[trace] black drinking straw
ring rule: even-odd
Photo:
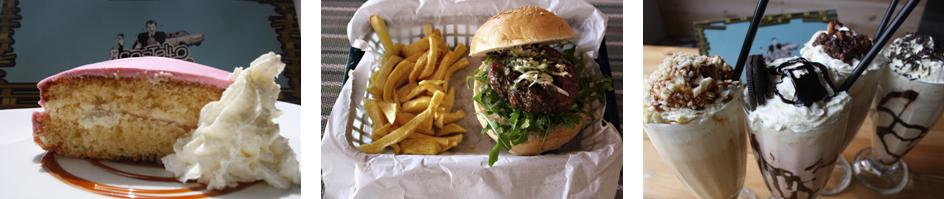
[[[743,42],[741,50],[735,66],[733,80],[739,80],[744,67],[745,62],[751,46],[755,37],[756,32],[760,22],[763,17],[765,11],[767,6],[768,0],[759,0],[756,8],[750,25],[747,33]]]
[[[891,0],[889,7],[886,10],[885,14],[880,22],[879,26],[875,34],[875,38],[877,39],[883,32],[887,27],[887,24],[891,18],[890,18],[893,14],[898,3],[898,0]],[[876,41],[873,41],[873,45],[874,43]]]
[[[909,0],[899,13],[897,15],[889,28],[881,33],[878,38],[877,42],[875,42],[870,50],[856,68],[852,75],[836,90],[837,92],[846,91],[851,88],[851,87],[879,52],[888,40],[897,30],[910,13],[920,0]]]

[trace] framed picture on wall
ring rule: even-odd
[[[768,62],[778,58],[799,56],[799,51],[817,30],[825,30],[829,22],[838,18],[835,10],[818,11],[780,14],[774,15],[765,15],[758,29],[749,54],[762,54]],[[718,55],[730,62],[737,60],[745,35],[750,24],[751,18],[747,17],[698,22],[694,23],[698,48],[701,55]]]
[[[277,79],[283,90],[279,99],[300,104],[300,34],[295,6],[292,0],[206,1],[173,0],[157,1],[117,1],[105,0],[69,1],[50,3],[42,1],[0,0],[0,108],[36,107],[39,96],[36,83],[44,78],[81,65],[113,59],[146,56],[160,56],[190,61],[232,72],[235,67],[245,67],[255,58],[264,53],[273,52],[280,54],[286,65],[284,76]]]

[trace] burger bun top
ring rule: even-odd
[[[486,53],[515,46],[530,44],[555,42],[569,40],[576,37],[576,33],[574,31],[564,19],[545,9],[534,7],[522,7],[504,11],[492,17],[478,28],[471,41],[470,50],[470,56],[480,57]]]

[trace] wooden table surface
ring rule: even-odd
[[[866,188],[853,178],[849,189],[834,197],[820,197],[824,198],[944,198],[944,131],[944,120],[939,120],[924,139],[904,158],[909,165],[912,173],[912,183],[902,192],[895,195],[881,195]],[[676,177],[658,154],[646,135],[644,135],[644,161],[643,170],[644,198],[695,198],[684,184]],[[653,46],[644,46],[644,64],[643,69],[645,77],[657,68],[667,54],[672,53],[679,53],[698,54],[697,48],[689,48]],[[771,195],[764,183],[752,153],[748,153],[745,186],[755,192],[759,198],[767,198]],[[860,131],[850,145],[843,154],[851,162],[856,152],[870,146],[873,131],[871,120],[867,117]],[[736,60],[726,60],[732,63]]]

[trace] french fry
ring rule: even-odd
[[[443,145],[440,144],[433,139],[414,138],[404,139],[401,143],[400,141],[401,148],[400,152],[406,154],[411,154],[432,155],[437,154],[443,150]]]
[[[397,103],[387,102],[377,102],[388,124],[392,124],[395,122],[398,105]]]
[[[439,106],[445,94],[441,92],[436,92],[431,99],[427,109],[399,128],[395,129],[387,135],[369,144],[359,146],[361,151],[374,154],[382,152],[384,148],[388,147],[391,145],[398,143],[408,137],[413,132],[423,123],[430,120],[433,112],[434,108]],[[400,148],[405,148],[401,144]]]
[[[466,116],[468,114],[464,111],[462,110],[458,110],[456,111],[451,113],[443,114],[443,119],[444,117],[443,123],[452,123],[460,120]]]
[[[449,142],[449,143],[442,151],[449,150],[452,148],[453,148],[459,144],[463,138],[463,135],[461,134],[457,134],[455,135],[454,135],[446,137]]]
[[[400,112],[396,114],[396,119],[395,119],[397,124],[400,125],[406,124],[406,123],[416,117],[416,115],[411,113],[405,112]]]
[[[456,71],[460,70],[468,66],[469,64],[469,62],[467,58],[462,58],[453,64],[449,67],[450,69],[451,70],[447,71],[447,75],[450,76]]]
[[[388,122],[386,122],[381,110],[377,103],[373,100],[367,99],[365,100],[364,101],[364,105],[370,119],[371,119],[373,126],[375,129],[381,127],[382,124],[386,124]]]
[[[415,129],[415,133],[411,135],[423,135],[432,136],[436,133],[435,132],[432,128],[427,128],[425,127],[428,122],[424,121],[424,123],[422,123]]]
[[[439,41],[436,46],[430,46],[430,48],[437,48],[442,52],[447,52],[448,50],[448,48],[445,42],[446,42],[444,38],[445,38],[441,30],[437,29],[435,29],[434,28],[433,33],[438,36]]]
[[[436,112],[432,111],[436,109],[433,106],[433,110],[430,111],[430,117],[429,119],[424,121],[418,125],[416,131],[427,135],[431,135],[435,134],[435,131],[433,130],[434,120],[433,116],[435,116]]]
[[[430,135],[422,134],[412,134],[407,138],[412,139],[424,139],[433,141],[433,142],[442,146],[445,146],[449,144],[449,140],[446,138],[442,137],[438,137]]]
[[[440,80],[423,80],[419,82],[419,85],[428,85],[438,89],[435,90],[441,90],[439,91],[445,90],[441,87],[447,82]]]
[[[367,89],[368,93],[369,93],[374,96],[381,96],[382,98],[383,89],[384,88],[379,85],[381,84],[371,84]]]
[[[447,79],[452,76],[455,72],[464,68],[468,67],[469,63],[468,59],[466,58],[462,58],[449,67],[449,71],[448,69],[444,78]],[[448,88],[448,83],[447,86]]]
[[[382,125],[382,127],[381,128],[373,129],[371,134],[371,138],[372,140],[376,140],[381,138],[387,135],[392,129],[396,128],[396,126],[387,124],[388,125]]]
[[[414,87],[408,94],[403,97],[400,98],[400,100],[410,100],[426,92],[431,93],[440,89],[437,85],[431,84],[423,84],[423,82],[421,82],[418,86]],[[424,82],[426,81],[428,80],[424,80]],[[406,87],[402,87],[400,88],[404,88]]]
[[[452,123],[457,121],[463,118],[467,114],[462,110],[458,110],[458,111],[451,113],[447,113],[439,112],[438,111],[436,115],[434,115],[435,123],[437,128],[443,128],[445,124]]]
[[[378,153],[382,152],[384,148],[397,143],[401,141],[411,134],[418,125],[430,115],[428,114],[421,114],[406,124],[400,127],[379,139],[375,140],[369,144],[361,145],[360,148],[362,152],[369,153]]]
[[[445,55],[440,64],[440,68],[435,72],[433,79],[442,80],[448,81],[448,76],[446,76],[446,73],[451,67],[459,58],[459,57],[465,55],[466,47],[460,43],[456,46],[454,50]]]
[[[433,29],[432,25],[427,23],[428,24],[424,24],[423,29],[423,31],[425,35],[429,35],[432,34],[432,33],[434,29]]]
[[[408,45],[403,48],[401,52],[405,57],[410,57],[414,55],[421,54],[429,49],[429,37],[427,36]]]
[[[413,66],[412,70],[409,76],[409,82],[416,82],[420,77],[424,68],[427,64],[429,51],[427,51],[420,56]]]
[[[393,150],[395,154],[400,154],[401,152],[400,144],[399,143],[397,144],[393,144],[390,146]]]
[[[392,101],[395,93],[395,88],[403,82],[407,80],[404,77],[409,70],[410,70],[413,63],[406,61],[401,61],[393,70],[390,75],[386,80],[383,86],[384,87],[382,96],[383,101]]]
[[[410,96],[410,93],[419,85],[416,83],[412,82],[408,82],[407,84],[398,88],[397,87],[396,95],[398,96],[397,101],[398,103],[404,101],[410,100],[411,99],[416,96]]]
[[[437,129],[439,129],[443,128],[445,124],[444,121],[444,115],[446,114],[443,114],[444,111],[441,107],[439,112],[438,110],[435,115],[434,113],[434,124]]]
[[[391,53],[396,53],[390,56],[394,56],[399,55],[403,57],[408,57],[406,56],[402,56],[400,51],[407,46],[402,43],[395,43],[395,49],[397,50]]]
[[[441,46],[443,42],[442,37],[438,32],[434,32],[430,37],[429,42],[430,48],[428,52],[426,66],[423,71],[419,78],[420,79],[424,79],[432,75],[436,67],[439,62],[439,58],[442,54],[441,49],[437,46]]]
[[[454,134],[458,134],[465,133],[466,129],[455,123],[452,123],[445,126],[438,131],[437,131],[435,135],[438,136],[445,136]]]
[[[390,74],[393,69],[402,59],[401,57],[397,56],[389,56],[382,60],[381,68],[377,71],[378,73],[371,77],[372,82],[368,89],[371,94],[375,96],[382,96],[381,94],[383,90],[380,83],[385,82],[387,78]]]
[[[420,134],[411,134],[410,137],[402,142],[401,146],[404,146],[404,153],[411,154],[429,154],[428,152],[432,150],[437,150],[434,154],[444,151],[448,150],[456,146],[460,143],[462,139],[462,134],[445,137],[439,137]],[[410,145],[411,150],[407,151],[405,145]],[[403,143],[408,143],[406,144],[402,144]]]
[[[420,57],[424,57],[426,52],[424,50],[424,52],[412,55],[404,59],[415,63],[419,60]]]
[[[385,23],[382,18],[378,15],[372,15],[370,18],[370,23],[375,32],[377,33],[383,47],[386,51],[385,56],[395,55],[399,54],[397,49],[391,38]]]
[[[404,102],[402,106],[402,109],[404,112],[415,113],[423,111],[429,104],[431,100],[431,97],[427,96],[423,96],[409,101]]]
[[[446,110],[450,110],[453,108],[455,101],[455,89],[449,88],[446,95],[444,105],[440,108],[444,108]]]

